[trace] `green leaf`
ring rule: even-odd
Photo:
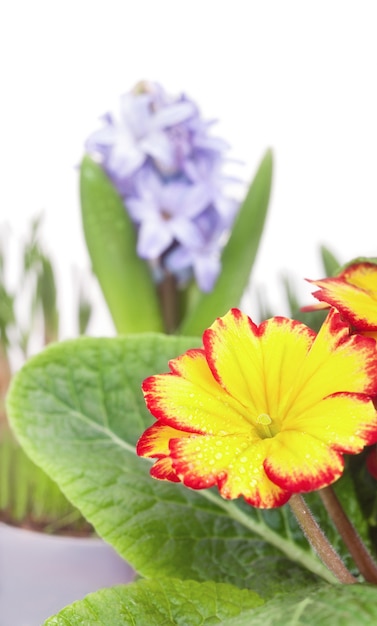
[[[136,456],[134,446],[139,436],[154,420],[146,410],[140,387],[142,379],[151,374],[166,371],[168,359],[200,344],[199,339],[152,334],[144,334],[110,339],[83,338],[53,345],[29,361],[15,377],[8,395],[7,410],[12,426],[27,454],[49,474],[105,540],[109,542],[142,575],[148,577],[169,576],[202,581],[212,580],[250,587],[264,595],[303,585],[316,579],[310,571],[332,582],[333,577],[310,551],[287,507],[268,511],[259,511],[241,501],[230,502],[221,498],[215,490],[193,491],[181,485],[153,480],[149,474],[150,462]]]
[[[263,231],[268,207],[272,177],[273,160],[271,151],[267,151],[260,165],[235,221],[228,241],[223,251],[221,262],[222,266],[221,272],[212,291],[201,296],[196,306],[183,321],[180,330],[182,334],[191,335],[189,334],[199,335],[212,324],[215,318],[224,314],[232,307],[238,306],[249,280],[252,267],[256,257]]]
[[[147,331],[162,331],[163,327],[156,289],[146,262],[138,257],[136,251],[136,232],[119,195],[99,165],[98,165],[87,156],[82,160],[80,182],[82,217],[85,237],[94,272],[97,277],[118,333],[133,333]]]
[[[55,274],[50,260],[43,254],[40,260],[40,270],[37,277],[36,294],[37,298],[41,305],[43,313],[44,323],[44,339],[46,344],[58,340],[59,330],[59,315],[57,307],[57,291]]]
[[[90,531],[89,526],[79,513],[63,495],[55,482],[30,460],[11,435],[7,427],[3,425],[0,429],[0,520],[14,524],[33,525],[45,533],[64,531],[73,534]]]
[[[377,587],[366,585],[355,584],[339,586],[322,585],[316,588],[310,588],[275,598],[269,601],[265,605],[243,612],[238,616],[224,620],[223,626],[315,626],[371,626],[377,623]]]
[[[366,463],[367,457],[374,448],[370,447],[365,449],[362,453],[349,459],[349,472],[353,485],[353,490],[355,494],[357,503],[361,509],[368,528],[368,535],[375,558],[377,557],[377,483],[368,470]]]
[[[325,310],[302,311],[302,304],[299,302],[297,293],[292,281],[288,275],[282,275],[282,284],[286,299],[289,309],[291,318],[299,321],[305,324],[316,332],[318,332],[324,321],[329,311]]]
[[[335,276],[341,265],[341,264],[333,254],[326,246],[322,245],[320,249],[321,257],[322,262],[326,276],[328,277]]]
[[[224,623],[228,618],[232,618],[264,603],[255,593],[246,590],[241,590],[231,585],[208,582],[182,581],[174,579],[142,580],[126,586],[119,586],[99,591],[64,609],[57,615],[48,619],[43,626],[82,626],[86,624],[93,626],[125,626],[129,625],[168,626],[206,626]]]

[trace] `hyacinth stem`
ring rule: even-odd
[[[367,582],[377,584],[377,567],[356,530],[345,513],[343,508],[339,500],[332,487],[329,486],[322,489],[318,492],[325,507],[334,524],[348,549],[353,559],[361,574]]]
[[[158,285],[158,294],[161,306],[162,315],[164,324],[164,329],[167,334],[171,334],[176,331],[179,321],[179,306],[176,279],[172,274],[167,273],[162,281]]]
[[[348,570],[341,559],[327,539],[315,520],[309,508],[300,494],[294,494],[289,501],[290,507],[307,539],[321,560],[340,582],[344,584],[352,584],[357,583],[357,580]]]

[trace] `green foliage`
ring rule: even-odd
[[[57,484],[101,536],[108,542],[146,579],[127,587],[101,591],[66,609],[46,623],[57,624],[104,623],[192,624],[201,623],[247,624],[265,618],[271,625],[279,611],[297,612],[297,623],[318,623],[301,621],[306,606],[313,606],[321,617],[338,615],[343,604],[336,609],[327,600],[334,587],[318,586],[321,579],[330,582],[334,580],[310,549],[288,507],[262,511],[249,506],[242,500],[224,501],[215,489],[194,491],[177,484],[156,481],[149,476],[150,461],[136,457],[135,444],[142,431],[153,421],[145,407],[140,387],[142,380],[151,373],[166,371],[168,360],[189,348],[200,345],[200,339],[144,333],[110,339],[82,338],[53,345],[29,361],[14,378],[8,398],[8,415],[18,438],[27,453]],[[353,484],[348,473],[337,485],[338,495],[364,539],[369,537],[363,510],[358,506]],[[340,554],[345,557],[346,551],[322,507],[317,493],[306,496],[320,524]],[[229,595],[235,599],[227,614],[225,608],[213,610],[215,594],[227,601]],[[252,590],[267,602],[263,607],[257,606],[255,594],[238,596],[242,589]],[[344,595],[344,606],[352,606],[365,596]],[[238,589],[231,592],[220,584],[233,585]],[[349,556],[345,562],[354,569]],[[236,604],[240,612],[232,613]],[[165,578],[181,579],[168,582]],[[372,593],[366,586],[365,594]]]
[[[7,290],[5,285],[0,283],[0,342],[5,350],[9,344],[9,337],[8,335],[9,327],[13,325],[15,321],[14,308],[14,296]]]
[[[57,292],[54,271],[51,262],[46,256],[42,255],[40,259],[40,271],[37,280],[37,284],[36,295],[41,305],[43,314],[45,331],[45,344],[58,340],[59,326],[59,319],[57,307]]]
[[[327,277],[334,276],[340,268],[341,264],[338,260],[334,255],[326,246],[322,245],[320,249],[321,258],[325,273]]]
[[[15,297],[10,291],[6,283],[6,258],[3,241],[0,238],[0,352],[6,353],[6,349],[9,344],[9,329],[15,322],[14,303]]]
[[[21,271],[15,287],[10,286],[9,272],[6,241],[7,229],[2,225],[0,231],[0,519],[9,523],[24,525],[48,532],[65,532],[69,530],[73,534],[92,531],[87,523],[65,498],[54,481],[30,460],[11,435],[4,406],[4,400],[12,375],[11,356],[18,355],[20,348],[25,358],[28,354],[30,339],[41,346],[58,339],[59,321],[57,306],[57,289],[54,268],[42,245],[40,238],[41,215],[30,222],[26,240],[20,246]],[[87,324],[90,314],[88,301],[85,321]]]
[[[299,321],[305,324],[316,332],[318,332],[324,321],[329,311],[325,310],[301,311],[303,305],[299,302],[296,292],[291,280],[288,276],[282,276],[282,283],[285,293],[286,300],[288,305],[291,318]]]
[[[91,303],[87,296],[83,285],[80,285],[79,293],[78,298],[78,325],[79,335],[85,334],[91,317],[93,308]]]
[[[228,242],[223,251],[221,260],[222,266],[221,272],[212,291],[199,297],[195,307],[182,322],[180,332],[187,335],[200,334],[211,324],[215,318],[224,314],[233,306],[238,306],[250,278],[251,270],[257,254],[264,227],[268,207],[272,178],[273,160],[271,151],[267,151],[252,182],[234,223]]]
[[[158,581],[142,580],[127,586],[120,586],[109,589],[102,590],[67,608],[45,622],[45,626],[81,626],[86,623],[92,626],[124,626],[137,624],[152,626],[207,626],[225,623],[227,619],[239,616],[264,603],[255,593],[225,584],[209,582],[199,583],[192,581],[183,581],[175,579],[163,579]]]
[[[125,209],[121,198],[100,166],[86,156],[81,163],[80,183],[82,218],[85,237],[94,272],[97,277],[118,333],[128,333],[148,331],[163,331],[163,326],[156,290],[150,271],[146,262],[138,257],[136,250],[136,234],[134,226]]]
[[[16,442],[7,428],[3,426],[0,430],[0,520],[13,524],[20,524],[26,527],[32,527],[47,533],[68,533],[72,535],[93,532],[88,524],[65,497],[55,482],[39,467],[32,462]]]
[[[206,626],[220,624],[224,626],[321,626],[325,624],[333,626],[371,626],[377,622],[377,588],[366,585],[331,586],[323,584],[280,595],[264,603],[253,592],[218,583],[200,583],[170,579],[163,579],[158,581],[142,580],[132,584],[99,591],[64,609],[57,615],[48,619],[43,626],[101,626],[105,625],[118,626],[136,625],[161,626]]]
[[[371,544],[371,548],[377,558],[377,482],[368,471],[366,463],[366,459],[372,448],[366,448],[362,454],[349,458],[349,472],[353,485],[353,490],[355,494],[355,499],[362,511],[364,519],[366,520]]]
[[[360,585],[333,586],[323,585],[317,587],[303,589],[271,600],[263,606],[241,613],[239,616],[223,621],[224,626],[328,626],[373,626],[377,621],[377,590],[376,586]]]

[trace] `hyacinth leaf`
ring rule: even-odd
[[[92,626],[117,625],[128,626],[126,625],[144,624],[150,626],[171,626],[223,624],[228,619],[232,619],[243,614],[249,614],[250,610],[263,604],[263,600],[256,594],[248,590],[241,590],[231,585],[211,582],[183,581],[176,579],[140,580],[132,584],[100,590],[65,608],[57,615],[46,620],[45,626],[81,626],[88,623]]]
[[[336,275],[337,272],[341,266],[341,264],[338,260],[334,255],[326,246],[322,245],[320,251],[322,263],[326,276],[329,277]]]
[[[153,373],[167,371],[167,361],[190,347],[200,346],[200,339],[145,333],[115,338],[82,338],[53,345],[31,359],[15,376],[7,400],[8,416],[19,441],[33,461],[55,480],[63,492],[95,528],[135,569],[143,577],[169,576],[200,581],[214,580],[252,589],[264,597],[318,581],[318,576],[330,582],[334,580],[310,549],[287,506],[264,512],[247,505],[242,500],[232,501],[223,500],[215,489],[191,490],[182,486],[152,479],[149,474],[150,462],[135,455],[135,444],[142,433],[154,420],[145,407],[140,387],[142,380]],[[314,512],[341,555],[345,552],[337,535],[320,506]]]
[[[268,150],[264,157],[251,184],[233,225],[229,239],[223,251],[221,259],[221,272],[212,291],[201,295],[194,309],[188,312],[181,325],[180,332],[187,335],[200,334],[212,323],[215,318],[224,314],[232,307],[238,306],[249,281],[252,268],[256,257],[263,232],[269,201],[272,180],[273,160],[272,152]]]
[[[116,329],[119,334],[152,331],[162,331],[162,320],[155,286],[146,262],[138,257],[136,251],[136,234],[135,229],[127,213],[120,197],[101,167],[86,155],[81,163],[80,178],[80,186],[82,219],[85,238],[93,269],[98,280],[112,317]]]

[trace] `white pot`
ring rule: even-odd
[[[131,582],[136,574],[132,569],[109,545],[97,538],[80,538],[43,534],[10,526],[0,523],[0,626],[40,626],[46,619],[74,601],[81,599],[90,592],[118,584]]]

